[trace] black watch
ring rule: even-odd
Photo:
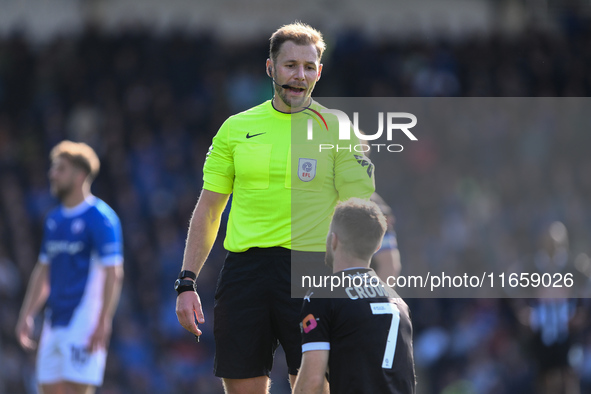
[[[178,279],[182,279],[186,277],[188,277],[192,279],[194,282],[196,279],[196,275],[194,272],[187,270],[183,270],[179,273],[178,278]]]
[[[177,292],[177,296],[184,292],[189,291],[195,291],[194,283],[195,282],[191,280],[187,280],[177,279],[174,284],[174,288]]]

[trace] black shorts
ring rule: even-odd
[[[302,305],[302,298],[291,298],[291,250],[277,247],[275,248],[252,248],[245,252],[239,253],[229,252],[219,276],[215,295],[214,310],[214,334],[216,346],[216,353],[214,363],[215,376],[232,379],[243,379],[269,375],[273,364],[273,357],[276,349],[280,343],[285,351],[289,374],[296,375],[301,361],[301,335],[299,325],[299,315]],[[304,252],[308,261],[314,260],[318,264],[323,264],[324,253]]]

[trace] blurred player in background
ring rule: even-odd
[[[415,379],[410,312],[407,305],[397,294],[378,278],[375,272],[369,268],[370,259],[380,245],[387,227],[386,219],[375,203],[354,199],[337,205],[327,239],[326,263],[332,268],[335,276],[340,279],[346,275],[358,279],[362,286],[349,284],[344,279],[339,286],[334,288],[324,287],[311,289],[303,302],[301,327],[303,340],[303,355],[301,368],[293,392],[299,394],[312,394],[321,393],[327,371],[329,375],[331,393],[388,393],[411,394],[415,392]]]
[[[49,213],[45,222],[43,239],[39,259],[31,276],[16,328],[16,335],[22,347],[30,351],[37,346],[31,337],[34,329],[34,318],[47,301],[44,325],[37,355],[37,376],[41,391],[46,394],[69,393],[92,393],[102,384],[113,317],[119,299],[123,275],[122,239],[120,222],[115,212],[104,202],[91,194],[91,183],[99,172],[100,162],[94,150],[86,144],[64,141],[52,149],[50,154],[51,166],[49,173],[52,194],[58,198],[61,205]]]
[[[527,333],[530,355],[537,367],[537,376],[536,389],[539,394],[578,394],[580,390],[580,377],[570,364],[569,353],[575,344],[584,324],[586,312],[582,306],[581,300],[568,298],[568,290],[564,287],[547,287],[541,286],[535,291],[538,298],[514,300],[514,306],[519,319],[523,325],[529,328]],[[540,238],[540,248],[530,261],[519,268],[518,272],[546,274],[560,274],[573,273],[575,281],[585,280],[575,267],[569,252],[568,232],[566,226],[561,222],[554,222],[545,228]]]
[[[370,162],[348,151],[332,152],[318,157],[318,147],[305,156],[297,157],[292,148],[292,117],[305,119],[315,116],[322,107],[313,101],[311,95],[322,70],[321,58],[325,47],[322,35],[309,26],[299,22],[279,28],[271,37],[269,56],[266,63],[267,75],[272,79],[275,93],[273,99],[230,118],[224,123],[214,138],[204,166],[204,187],[190,223],[183,264],[175,286],[178,293],[176,311],[180,324],[195,335],[202,335],[196,324],[205,322],[200,299],[194,288],[194,282],[210,251],[218,232],[221,214],[231,193],[233,197],[224,247],[229,251],[217,284],[214,308],[214,331],[216,346],[214,374],[222,379],[227,393],[266,393],[275,350],[280,342],[285,352],[292,385],[301,361],[301,343],[298,324],[302,298],[292,298],[291,265],[298,266],[301,262],[292,260],[292,249],[319,267],[323,267],[326,234],[336,202],[353,197],[369,198],[373,191],[373,167]],[[292,230],[292,191],[303,195],[298,201],[305,201],[302,214],[306,227],[299,239]]]

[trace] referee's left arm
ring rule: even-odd
[[[374,164],[362,153],[352,153],[344,150],[337,152],[335,163],[335,178],[334,183],[339,195],[339,201],[345,201],[354,197],[369,200],[371,196],[375,191],[375,185]]]

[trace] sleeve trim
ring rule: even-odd
[[[222,194],[231,194],[233,190],[232,191],[232,186],[220,186],[204,180],[203,189]]]
[[[106,266],[114,266],[122,264],[123,260],[123,256],[119,254],[115,255],[112,255],[100,258],[101,265]]]
[[[330,350],[330,343],[328,342],[310,342],[302,345],[302,353],[304,352],[316,350]]]

